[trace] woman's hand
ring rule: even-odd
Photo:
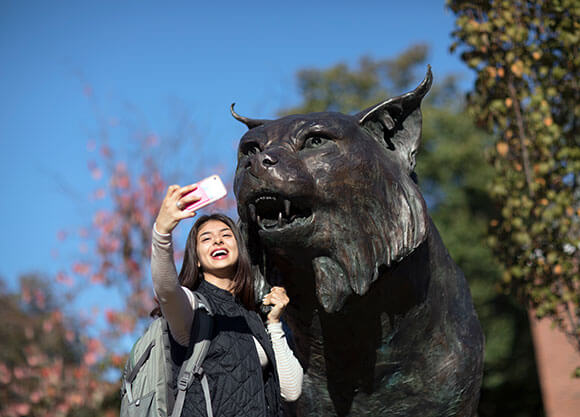
[[[271,289],[270,293],[266,295],[263,299],[263,305],[274,305],[267,317],[268,322],[273,323],[279,322],[281,316],[286,307],[289,303],[290,300],[286,293],[286,290],[282,287],[276,287],[276,286]]]
[[[195,185],[190,185],[182,187],[178,185],[169,186],[165,197],[162,203],[155,223],[157,232],[164,234],[171,233],[180,221],[184,219],[193,217],[197,214],[193,211],[185,211],[184,208],[200,199],[200,197],[192,195],[187,196],[185,195],[193,191],[198,187]]]

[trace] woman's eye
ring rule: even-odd
[[[328,139],[318,136],[311,136],[306,139],[303,144],[302,149],[310,149],[318,147],[325,143]]]

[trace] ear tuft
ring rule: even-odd
[[[233,117],[237,120],[245,124],[248,128],[249,129],[260,126],[269,121],[270,120],[258,119],[253,119],[241,116],[237,114],[234,110],[235,103],[231,103],[230,110]]]

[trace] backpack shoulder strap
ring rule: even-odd
[[[197,291],[194,291],[193,294],[196,300],[197,304],[197,309],[201,308],[205,309],[210,316],[213,316],[213,310],[210,303],[209,303],[207,299],[204,295]]]
[[[196,290],[194,294],[197,306],[195,311],[190,338],[190,349],[193,344],[193,350],[189,358],[183,363],[178,376],[178,392],[171,417],[180,417],[183,406],[186,392],[196,375],[200,378],[205,399],[206,405],[206,409],[208,417],[213,417],[209,387],[205,373],[203,371],[202,364],[207,354],[211,340],[213,325],[213,311],[207,299]]]

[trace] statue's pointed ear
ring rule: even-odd
[[[414,170],[416,162],[415,157],[420,142],[422,117],[420,107],[421,101],[431,87],[433,76],[429,65],[425,78],[416,89],[403,95],[389,99],[376,105],[364,110],[356,115],[360,125],[366,129],[376,138],[384,141],[387,147],[397,153],[407,167],[410,173]]]

